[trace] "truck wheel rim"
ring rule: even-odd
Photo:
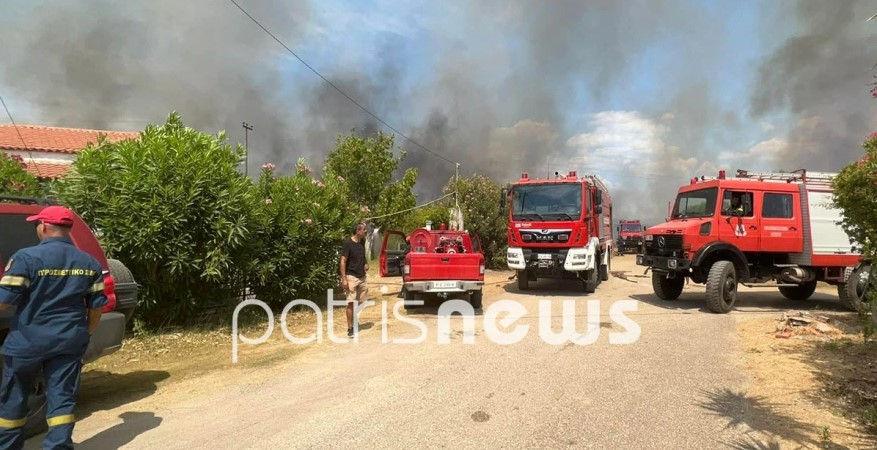
[[[724,294],[725,292],[724,299],[727,301],[731,301],[735,293],[736,287],[736,283],[734,278],[731,274],[725,279]]]

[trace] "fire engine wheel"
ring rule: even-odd
[[[817,280],[803,283],[797,286],[782,286],[778,288],[781,294],[786,298],[790,300],[798,300],[796,301],[806,300],[812,296],[817,286]]]
[[[599,273],[601,281],[607,281],[609,280],[611,264],[611,253],[607,255],[607,265],[599,265]]]
[[[586,278],[582,280],[583,284],[583,288],[585,293],[594,293],[600,281],[597,268],[593,269],[584,271]]]
[[[710,269],[706,285],[706,302],[707,306],[712,312],[719,313],[727,313],[731,311],[737,299],[737,280],[735,267],[731,261],[720,260],[715,262]]]
[[[871,265],[864,265],[857,268],[847,268],[845,274],[845,282],[838,285],[838,294],[840,299],[847,307],[853,311],[867,311],[870,302],[865,295],[870,286],[870,277]]]
[[[526,270],[519,270],[517,273],[517,279],[518,289],[523,291],[529,289],[529,272]]]
[[[664,274],[656,272],[652,272],[652,283],[654,292],[661,300],[676,300],[681,294],[683,290],[685,279],[683,276],[677,276],[674,278],[667,278]]]

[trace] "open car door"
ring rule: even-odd
[[[380,273],[382,277],[403,276],[403,271],[404,257],[408,250],[405,233],[393,230],[389,230],[384,233],[380,257]]]
[[[476,253],[483,253],[483,251],[480,240],[478,236],[474,234],[471,235],[472,241],[473,251]]]

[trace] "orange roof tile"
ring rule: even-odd
[[[0,149],[5,150],[23,151],[27,150],[66,153],[77,153],[86,147],[88,143],[96,143],[99,134],[105,134],[110,141],[117,141],[129,139],[139,139],[140,132],[124,132],[68,128],[27,125],[17,125],[17,129],[11,124],[0,124]]]
[[[37,163],[25,161],[27,171],[41,179],[57,179],[65,175],[72,166],[72,164]]]

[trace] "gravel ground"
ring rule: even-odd
[[[734,331],[740,315],[773,314],[770,299],[758,303],[759,297],[781,299],[776,292],[754,293],[731,315],[708,314],[700,302],[703,286],[688,286],[679,302],[661,302],[652,295],[650,281],[630,256],[613,259],[613,270],[624,277],[613,276],[592,295],[582,294],[577,285],[541,279],[532,290],[522,294],[504,271],[489,273],[485,302],[486,312],[500,300],[515,300],[525,307],[527,313],[514,324],[531,326],[524,340],[511,346],[492,343],[484,329],[486,316],[475,317],[474,343],[466,344],[462,317],[452,318],[448,344],[439,344],[439,319],[434,307],[408,316],[422,321],[429,331],[424,343],[409,345],[383,343],[378,308],[363,314],[363,322],[375,325],[361,332],[359,343],[313,345],[303,351],[290,342],[275,346],[282,358],[269,365],[247,365],[245,354],[238,365],[200,376],[120,406],[95,411],[79,421],[74,436],[79,448],[141,448],[145,449],[220,448],[502,448],[760,448],[765,438],[745,396],[748,380],[741,368],[742,350]],[[554,330],[560,331],[562,300],[575,300],[577,330],[584,331],[588,323],[587,300],[599,300],[599,338],[587,345],[546,343],[539,335],[539,301],[551,302]],[[639,338],[631,344],[611,344],[610,333],[622,334],[630,324],[616,322],[608,311],[615,301],[633,299],[637,310],[624,313],[640,330]],[[418,328],[392,319],[385,330],[389,339],[418,336]],[[39,439],[31,439],[28,448],[39,448]],[[282,359],[285,348],[291,356]]]

